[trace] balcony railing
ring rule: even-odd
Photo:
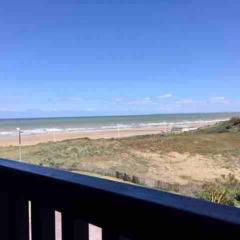
[[[141,187],[66,172],[59,170],[6,160],[0,160],[0,240],[12,239],[29,240],[29,228],[31,224],[31,239],[36,240],[55,240],[55,211],[62,212],[62,240],[89,240],[89,223],[93,224],[102,228],[102,240],[117,239],[189,239],[240,239],[240,210],[233,208],[214,204],[168,193],[153,190]],[[31,205],[31,212],[28,210]]]

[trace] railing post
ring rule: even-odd
[[[67,213],[62,213],[62,240],[89,240],[89,224],[83,221],[78,219],[73,219],[75,218],[71,215]]]
[[[49,209],[41,206],[42,205],[36,202],[34,200],[31,204],[31,210],[32,216],[31,214],[32,234],[32,240],[55,240],[55,212],[53,209]]]
[[[0,193],[0,239],[3,240],[8,240],[12,239],[17,240],[29,240],[29,221],[28,202],[27,200],[23,198],[13,194],[5,193]]]

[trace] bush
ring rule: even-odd
[[[135,176],[132,177],[132,182],[136,184],[141,184],[139,177]]]
[[[124,173],[123,177],[123,181],[131,182],[131,176],[130,176],[126,173]]]
[[[135,184],[142,185],[142,183],[139,177],[137,176],[131,176],[126,173],[122,173],[117,171],[115,173],[115,177],[124,181],[131,182]]]
[[[123,174],[120,172],[116,171],[116,178],[121,179],[123,179]]]
[[[218,133],[235,132],[240,132],[240,118],[238,117],[234,117],[227,121],[221,122],[216,124],[213,126],[208,127],[204,129],[199,130],[200,132],[209,133]]]
[[[211,183],[207,183],[203,185],[203,190],[199,195],[198,197],[204,200],[210,201],[215,203],[227,205],[231,206],[240,207],[240,183],[235,177],[232,173],[227,176],[223,175],[220,179],[216,179],[215,182]]]
[[[50,167],[55,168],[59,168],[61,165],[61,163],[58,163],[53,160],[54,159],[48,158],[43,158],[42,161],[40,161],[39,165],[42,166]]]

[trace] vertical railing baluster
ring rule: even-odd
[[[40,204],[33,201],[31,205],[31,215],[32,235],[32,240],[55,240],[55,213],[54,209],[49,209],[44,207]]]
[[[74,219],[70,214],[66,213],[62,213],[62,240],[89,240],[89,224],[83,221],[78,219]]]
[[[18,240],[29,240],[29,220],[28,205],[28,201],[25,199],[17,195],[4,193],[0,193],[0,239],[3,240],[7,240],[11,239]]]

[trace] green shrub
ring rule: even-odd
[[[136,184],[141,184],[139,177],[135,176],[132,177],[132,182]]]
[[[121,179],[123,179],[123,175],[124,177],[123,173],[116,171],[116,178]]]
[[[200,193],[198,197],[204,200],[210,201],[215,203],[227,205],[231,206],[240,207],[240,183],[235,177],[232,173],[227,176],[224,175],[220,178],[215,180],[215,182],[211,183],[207,183],[203,185],[203,191]]]
[[[216,124],[213,126],[208,127],[204,129],[198,130],[199,132],[212,133],[218,133],[235,132],[240,132],[240,117],[234,117],[227,121],[221,122]]]
[[[130,176],[126,173],[124,173],[123,177],[123,181],[131,182],[131,176]]]

